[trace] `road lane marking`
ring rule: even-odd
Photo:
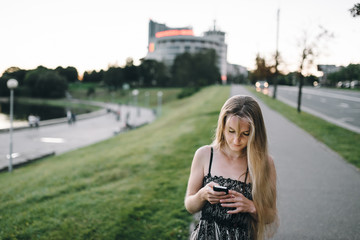
[[[349,104],[345,103],[342,103],[338,105],[341,107],[344,108],[349,108]]]
[[[41,140],[39,141],[46,143],[63,143],[66,141],[62,138],[56,138],[44,137],[39,139]]]

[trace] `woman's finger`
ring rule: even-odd
[[[243,196],[243,194],[233,190],[229,190],[229,194],[231,195],[238,196]]]
[[[238,204],[236,203],[221,203],[221,206],[224,207],[228,208],[233,207],[231,208],[238,207]]]
[[[227,211],[228,214],[236,214],[241,212],[241,210],[237,208],[236,209]]]

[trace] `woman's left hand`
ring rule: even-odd
[[[254,203],[242,194],[236,191],[230,190],[229,191],[230,198],[222,199],[220,201],[222,207],[233,208],[235,209],[227,211],[227,213],[232,214],[234,214],[242,212],[247,212],[252,214],[256,214],[256,209]]]

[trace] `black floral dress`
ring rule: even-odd
[[[249,213],[228,214],[227,211],[231,209],[223,207],[219,204],[211,204],[207,202],[202,208],[200,220],[190,237],[191,240],[245,240],[252,239],[251,228],[251,217]],[[211,149],[211,155],[208,175],[205,176],[203,180],[203,186],[212,181],[217,183],[222,186],[225,186],[232,190],[242,193],[248,199],[252,200],[251,192],[252,188],[251,183],[246,183],[248,172],[247,170],[244,182],[228,178],[224,178],[220,176],[211,176],[211,169],[212,159],[213,153],[213,149]]]

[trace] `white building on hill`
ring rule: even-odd
[[[148,53],[145,59],[152,59],[163,62],[168,65],[172,64],[177,55],[184,53],[184,52],[195,53],[201,50],[208,49],[213,49],[216,51],[218,58],[218,65],[223,83],[226,83],[227,69],[227,45],[225,42],[225,32],[216,30],[215,25],[212,30],[205,32],[203,36],[195,36],[191,27],[175,28],[170,28],[165,25],[150,20],[149,25]]]

